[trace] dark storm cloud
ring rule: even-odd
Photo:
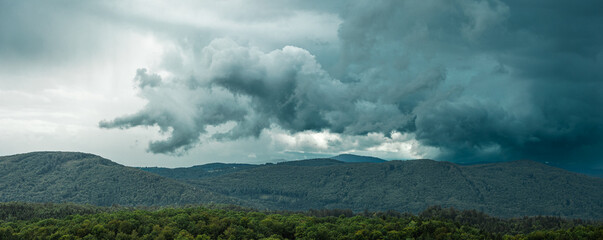
[[[592,150],[603,145],[603,112],[600,107],[603,102],[603,68],[602,56],[603,44],[601,31],[603,16],[597,9],[601,3],[594,1],[571,3],[564,1],[525,2],[521,1],[448,1],[444,3],[435,1],[411,2],[381,1],[355,5],[343,13],[345,21],[340,29],[340,36],[343,41],[342,76],[355,81],[354,77],[376,67],[378,72],[407,74],[435,66],[443,66],[450,73],[461,73],[463,68],[469,69],[470,75],[446,77],[449,88],[443,88],[416,101],[404,102],[402,97],[392,101],[404,104],[400,109],[413,109],[410,113],[414,118],[413,132],[421,143],[440,148],[443,152],[439,159],[462,161],[504,160],[522,158],[530,158],[539,160],[592,162],[599,160],[602,152]],[[370,80],[373,84],[385,81],[401,90],[409,87],[395,84],[396,74],[386,74]]]
[[[570,2],[566,1],[468,1],[357,1],[344,6],[339,14],[343,21],[339,29],[340,47],[339,62],[325,71],[310,52],[296,47],[287,47],[266,53],[255,48],[224,39],[215,40],[200,52],[193,53],[198,62],[190,72],[171,71],[175,76],[167,82],[152,74],[139,70],[137,77],[142,94],[149,102],[145,109],[136,114],[101,123],[101,127],[157,126],[172,135],[166,140],[154,142],[148,147],[152,152],[161,153],[185,150],[197,143],[208,127],[233,122],[236,126],[230,130],[214,134],[215,138],[235,139],[248,136],[258,136],[262,130],[275,125],[292,132],[324,129],[347,135],[364,135],[371,132],[390,133],[394,131],[412,133],[421,144],[439,148],[441,152],[439,159],[457,161],[509,160],[521,158],[558,162],[575,161],[584,163],[598,161],[603,151],[603,113],[600,109],[603,102],[603,42],[601,4],[597,1]]]

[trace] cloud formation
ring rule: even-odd
[[[603,102],[603,34],[600,30],[603,16],[595,10],[598,2],[573,3],[565,1],[538,2],[485,0],[459,0],[455,1],[356,1],[348,3],[337,13],[343,21],[338,29],[339,49],[335,56],[317,56],[303,48],[288,46],[269,51],[228,38],[217,38],[201,49],[183,45],[166,58],[164,66],[154,70],[139,69],[135,78],[141,97],[148,101],[147,107],[136,113],[100,123],[102,128],[126,128],[138,126],[157,126],[170,137],[149,143],[149,151],[156,153],[182,153],[195,146],[204,133],[215,139],[228,140],[259,136],[263,130],[278,127],[293,134],[306,131],[335,133],[344,136],[402,133],[412,137],[422,145],[439,149],[438,159],[456,161],[485,161],[527,158],[544,161],[593,163],[600,160],[603,147],[603,111],[599,110]],[[324,67],[317,59],[339,59]],[[209,127],[218,127],[219,131],[208,132]]]

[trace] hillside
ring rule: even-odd
[[[266,165],[271,165],[274,163],[269,163],[261,165],[233,163],[208,163],[210,164],[198,165],[190,167],[171,168],[157,167],[140,167],[139,169],[165,177],[180,180],[184,180],[199,179],[219,176]],[[312,159],[292,161],[286,161],[275,163],[279,165],[298,166],[323,166],[341,164],[343,164],[347,162],[334,159],[344,155],[339,155],[331,158]],[[346,158],[348,162],[377,161],[376,158],[352,155],[347,154]]]
[[[196,203],[208,203],[212,202],[241,204],[241,202],[231,198],[169,179],[134,168],[124,166],[92,154],[64,152],[35,152],[31,153],[0,157],[0,201],[55,202],[66,202],[87,203],[104,206],[116,204],[123,205],[166,205]]]
[[[208,163],[210,164],[199,165],[188,167],[173,168],[155,167],[141,167],[138,169],[176,180],[193,180],[214,177],[237,172],[267,165],[273,165],[273,163],[269,163],[261,165],[232,163]],[[328,158],[323,159],[313,159],[293,161],[287,161],[276,163],[277,165],[298,166],[322,166],[340,164],[344,164],[344,162]]]
[[[372,210],[395,210],[405,212],[419,212],[432,205],[450,206],[462,209],[477,209],[493,215],[505,217],[515,217],[527,215],[548,215],[581,218],[590,218],[603,219],[603,179],[584,176],[534,162],[524,161],[468,166],[461,166],[447,162],[438,162],[430,160],[414,160],[377,163],[336,164],[320,166],[296,165],[292,163],[284,164],[268,165],[206,179],[188,180],[191,184],[230,196],[244,199],[270,208],[296,210],[330,208],[351,209],[355,211]]]
[[[64,202],[87,203],[104,206],[116,204],[129,206],[144,205],[174,205],[204,203],[216,203],[233,204],[271,210],[350,209],[356,212],[392,210],[417,213],[433,205],[463,209],[475,209],[498,217],[516,217],[530,215],[546,215],[593,219],[603,219],[603,179],[578,174],[531,161],[522,161],[462,166],[453,163],[428,160],[390,161],[378,163],[346,163],[331,159],[313,159],[261,165],[231,164],[209,164],[188,168],[172,169],[144,168],[172,178],[164,177],[135,168],[124,166],[92,154],[53,152],[36,152],[10,156],[0,157],[0,202],[14,201],[35,202]]]
[[[297,166],[314,167],[329,166],[336,165],[345,164],[344,162],[328,158],[320,158],[316,159],[311,159],[292,161],[281,162],[276,164],[276,165],[285,166]]]
[[[209,177],[213,177],[225,174],[236,172],[242,170],[257,167],[261,165],[243,164],[237,164],[215,163],[211,163],[209,164],[200,165],[184,168],[174,168],[152,167],[143,167],[139,168],[139,169],[156,174],[162,176],[174,179],[197,179]]]
[[[479,197],[483,198],[484,208],[480,209],[495,215],[501,215],[507,212],[514,212],[515,216],[532,215],[543,213],[548,215],[580,217],[585,218],[591,215],[599,219],[603,219],[603,179],[570,172],[533,161],[516,161],[510,162],[476,165],[463,167],[463,172],[470,177],[471,183]],[[496,207],[487,203],[497,203]]]

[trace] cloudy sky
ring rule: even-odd
[[[0,156],[42,150],[80,151],[94,153],[129,166],[188,166],[216,161],[258,163],[352,153],[391,159],[427,158],[456,162],[501,161],[524,159],[603,168],[603,22],[603,1],[524,1],[520,0],[388,1],[22,1],[0,0]]]

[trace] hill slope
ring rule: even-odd
[[[127,205],[163,205],[218,202],[223,203],[242,203],[235,199],[169,179],[134,168],[124,166],[92,154],[59,152],[36,152],[31,153],[0,157],[0,201],[59,202],[65,202],[88,203],[98,205],[110,205],[114,204]]]
[[[309,166],[289,164],[280,164],[258,167],[216,177],[188,181],[189,183],[227,195],[243,199],[276,209],[286,209],[301,210],[311,208],[340,208],[358,211],[368,210],[377,211],[391,209],[406,212],[419,212],[432,205],[452,206],[463,209],[478,209],[497,216],[512,217],[531,215],[549,215],[571,217],[603,219],[603,179],[584,176],[534,162],[522,161],[469,166],[461,166],[447,162],[438,162],[430,160],[414,160],[410,161],[393,161],[378,163],[337,164],[321,166]]]
[[[232,163],[208,163],[210,164],[199,165],[188,167],[173,168],[153,167],[140,167],[139,169],[168,178],[179,180],[185,180],[200,179],[219,176],[266,165],[271,165],[274,163],[269,163],[262,165]],[[340,164],[344,164],[344,162],[328,158],[325,159],[313,159],[279,162],[278,165],[301,166],[320,166]]]
[[[169,178],[182,180],[183,179],[199,179],[209,177],[213,177],[243,170],[260,166],[261,165],[243,164],[237,164],[215,163],[208,164],[200,165],[184,168],[174,168],[152,167],[142,167],[138,169]]]
[[[496,216],[511,217],[530,215],[549,215],[580,218],[603,219],[603,179],[578,174],[531,161],[522,161],[465,166],[429,160],[393,161],[378,163],[345,163],[331,159],[315,159],[263,165],[237,166],[226,164],[213,164],[196,167],[210,174],[198,176],[199,171],[193,171],[188,175],[178,176],[181,172],[172,173],[174,180],[134,168],[126,167],[94,155],[81,153],[38,152],[0,157],[0,201],[61,202],[88,203],[98,205],[172,205],[194,203],[229,203],[265,209],[279,209],[300,210],[330,208],[379,211],[392,210],[417,213],[432,205],[451,206],[462,209],[477,209]]]

